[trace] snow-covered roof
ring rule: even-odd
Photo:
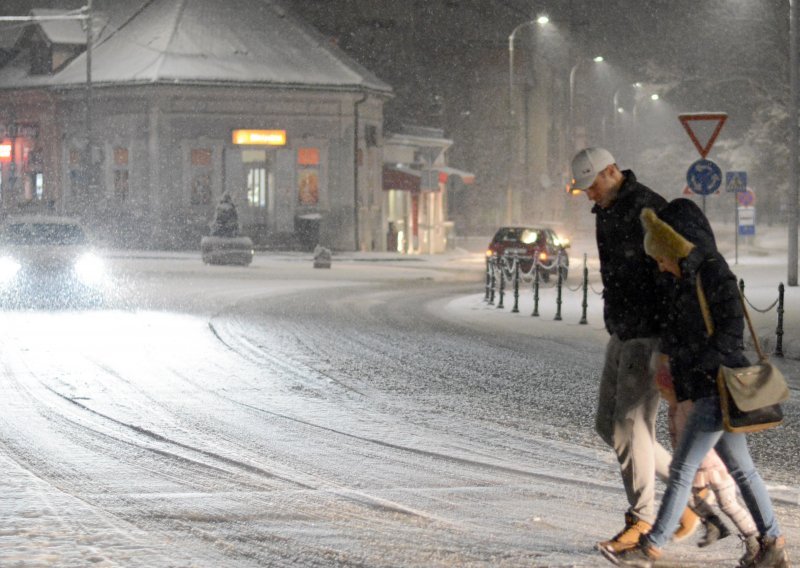
[[[66,20],[52,19],[47,18],[56,18],[60,16],[65,16],[69,13],[63,10],[43,9],[35,9],[30,11],[32,16],[43,19],[37,22],[42,31],[49,41],[54,44],[85,45],[86,41],[86,33],[81,25],[81,20],[73,19]]]
[[[270,84],[302,87],[351,89],[360,88],[390,93],[392,88],[350,58],[318,32],[288,11],[275,0],[135,0],[124,4],[124,8],[106,15],[109,20],[99,37],[92,52],[92,78],[96,84],[203,83]],[[23,62],[18,59],[0,70],[0,84],[7,88],[38,86],[63,86],[84,84],[86,77],[86,54],[82,54],[52,76],[30,76]]]

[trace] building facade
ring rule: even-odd
[[[33,21],[17,41],[13,55],[0,70],[0,204],[3,214],[38,208],[81,217],[116,246],[195,248],[207,230],[216,204],[226,191],[238,206],[242,232],[264,247],[310,248],[319,243],[337,250],[377,250],[384,246],[386,228],[382,187],[383,105],[391,96],[391,88],[343,54],[312,29],[277,5],[269,2],[190,0],[180,3],[160,0],[121,5],[95,17],[106,25],[77,49],[78,39],[88,37],[76,20]]]

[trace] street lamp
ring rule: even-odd
[[[578,150],[575,146],[575,135],[574,112],[574,102],[575,80],[575,76],[578,69],[582,63],[589,61],[596,63],[602,63],[604,60],[604,56],[598,55],[590,59],[588,58],[581,58],[571,69],[569,75],[569,134],[572,142],[573,150]]]
[[[535,19],[521,23],[515,27],[509,35],[508,40],[509,67],[508,116],[509,161],[508,176],[508,183],[506,197],[506,224],[511,224],[513,217],[513,168],[515,152],[514,151],[514,137],[512,134],[514,127],[514,120],[515,116],[513,92],[514,78],[514,42],[517,32],[526,27],[536,25],[543,27],[549,23],[549,18],[545,15],[541,15]]]
[[[642,87],[642,82],[636,82],[624,84],[617,88],[612,95],[611,102],[611,108],[612,112],[611,119],[612,136],[611,136],[614,147],[617,148],[620,144],[620,125],[619,127],[620,116],[625,114],[625,109],[619,98],[623,89],[632,89],[637,90]]]
[[[623,85],[615,90],[612,96],[612,107],[613,125],[616,129],[617,123],[617,115],[624,114],[625,110],[619,101],[620,90],[632,87],[635,89],[639,89],[643,86],[641,82],[634,82]]]
[[[649,96],[641,97],[635,101],[632,110],[632,129],[631,142],[632,140],[630,159],[634,162],[633,157],[636,151],[640,149],[639,138],[639,131],[637,123],[637,118],[639,114],[639,110],[641,103],[646,103],[648,102],[653,103],[660,100],[660,95],[657,93],[651,93]]]

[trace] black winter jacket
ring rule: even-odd
[[[644,252],[643,240],[644,236],[640,215],[643,208],[648,207],[657,211],[666,205],[666,200],[643,184],[638,183],[632,171],[626,169],[623,173],[625,179],[613,203],[604,209],[596,205],[592,210],[596,217],[596,236],[601,268],[601,275],[604,287],[604,321],[609,334],[616,334],[623,340],[639,337],[656,337],[659,331],[658,316],[661,312],[657,305],[658,297],[656,286],[658,275],[656,263]]]
[[[675,390],[678,400],[695,400],[717,394],[716,375],[720,365],[736,367],[749,365],[743,353],[743,312],[736,279],[724,258],[717,250],[711,229],[697,205],[685,198],[674,201],[659,213],[659,217],[696,246],[688,256],[680,261],[681,278],[670,278],[671,284],[665,289],[666,295],[665,313],[662,319],[661,350],[669,355]],[[698,299],[696,281],[699,273],[714,325],[714,333],[709,338]]]

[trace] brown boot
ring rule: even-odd
[[[700,517],[689,507],[687,506],[681,516],[678,528],[676,530],[673,535],[673,542],[681,542],[690,536],[695,532],[701,521]]]
[[[653,546],[646,538],[643,538],[634,546],[623,550],[619,552],[614,552],[607,549],[601,549],[602,554],[614,565],[623,566],[628,566],[636,568],[653,568],[656,562],[661,556],[661,550]]]
[[[604,541],[598,543],[598,548],[602,551],[604,550],[616,555],[624,550],[635,547],[639,542],[641,536],[648,533],[652,528],[650,524],[639,519],[630,513],[626,513],[625,518],[626,524],[622,531],[621,531],[610,540]]]
[[[745,537],[741,536],[745,549],[743,556],[739,559],[739,563],[737,564],[737,568],[751,568],[760,550],[760,543],[756,534]]]
[[[789,568],[789,560],[785,545],[785,539],[782,535],[778,537],[760,537],[760,549],[752,565],[755,568]]]

